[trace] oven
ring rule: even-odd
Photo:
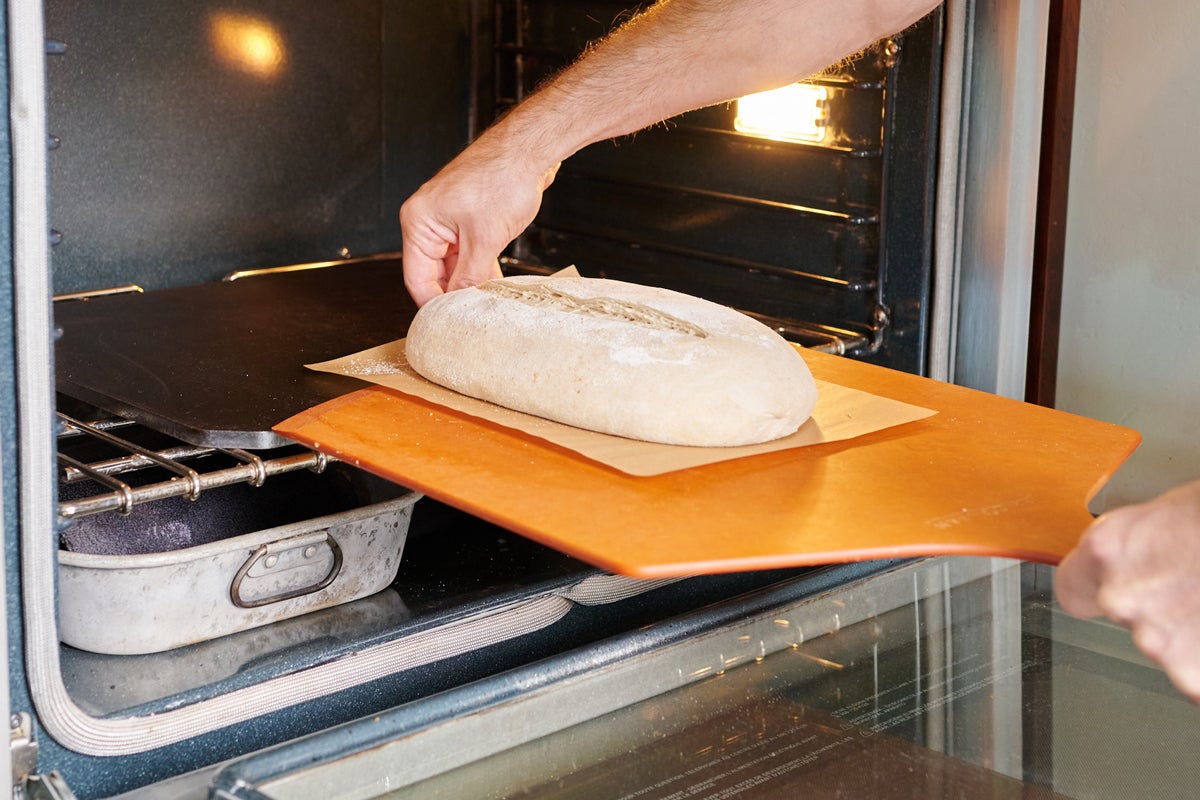
[[[14,742],[8,756],[25,791],[35,796],[338,796],[348,768],[379,789],[362,754],[393,756],[369,731],[421,745],[399,760],[438,764],[404,779],[437,779],[590,717],[637,705],[831,633],[918,618],[919,674],[929,677],[932,652],[964,676],[974,664],[945,654],[952,609],[974,609],[980,592],[994,599],[1044,597],[1044,576],[988,561],[906,563],[893,560],[658,580],[634,579],[607,572],[298,444],[271,430],[272,424],[361,385],[302,366],[401,337],[415,309],[402,290],[396,212],[404,197],[550,72],[631,12],[623,2],[341,3],[76,1],[9,4],[11,266],[4,289],[13,324],[2,333],[9,700]],[[1020,395],[1026,370],[1045,8],[957,1],[804,83],[805,132],[762,132],[736,104],[699,110],[619,142],[596,144],[565,163],[535,222],[502,256],[508,274],[546,274],[573,263],[582,273],[667,286],[721,302],[761,319],[795,343],[850,358],[1002,393]],[[1010,744],[1022,690],[1005,662],[969,698],[988,707],[987,735]],[[998,609],[995,618],[962,612],[974,643],[1018,657],[1035,643],[1012,638]],[[288,795],[288,769],[350,754],[304,792]],[[919,718],[928,732],[948,722],[954,689],[938,688],[937,712]],[[855,735],[865,727],[863,674],[855,671]],[[603,731],[587,744],[599,764],[613,754]]]

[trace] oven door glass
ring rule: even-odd
[[[639,799],[824,796],[873,797],[1178,797],[1195,787],[1200,770],[1188,744],[1200,738],[1200,713],[1133,649],[1127,633],[1108,624],[1069,619],[1052,602],[1052,569],[1000,560],[938,559],[908,565],[845,588],[760,610],[746,617],[645,647],[640,632],[564,662],[541,665],[552,678],[533,681],[519,672],[336,731],[329,735],[235,765],[216,778],[239,797],[303,798],[329,796],[372,798],[499,798],[602,797]],[[613,659],[609,645],[627,656]]]

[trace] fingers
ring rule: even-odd
[[[414,250],[412,251],[406,246],[403,252],[403,262],[404,283],[406,289],[418,307],[444,293],[447,289],[442,277],[442,267],[438,261],[426,258]]]
[[[1140,651],[1160,664],[1178,688],[1194,700],[1200,702],[1200,579],[1200,481],[1180,487],[1146,503],[1121,508],[1098,519],[1057,569],[1055,589],[1060,605],[1070,614],[1085,617],[1103,615],[1129,628]]]
[[[400,217],[403,239],[403,267],[406,287],[416,303],[421,305],[445,292],[473,286],[501,275],[498,255],[533,219],[540,204],[541,188],[538,180],[527,180],[522,187],[514,180],[488,179],[488,169],[495,169],[491,163],[481,172],[474,159],[453,163],[409,198],[401,208]]]
[[[405,284],[418,306],[445,292],[470,287],[501,275],[498,263],[499,254],[533,221],[539,209],[544,190],[553,182],[559,164],[545,164],[538,157],[546,147],[534,146],[523,138],[524,127],[511,128],[503,121],[487,131],[421,187],[403,205],[399,214],[402,229]]]
[[[1163,564],[1155,563],[1161,556],[1144,539],[1146,510],[1141,506],[1130,506],[1101,517],[1087,530],[1073,551],[1064,558],[1057,571],[1055,589],[1059,604],[1070,614],[1081,617],[1105,616],[1120,624],[1132,627],[1152,600],[1147,583],[1162,575]]]
[[[502,275],[495,253],[496,245],[474,245],[463,235],[451,227],[432,224],[406,204],[401,210],[401,222],[403,233],[403,269],[405,286],[418,307],[446,292],[473,286]]]
[[[415,194],[402,207],[399,215],[403,234],[402,262],[405,287],[416,304],[420,306],[446,291],[449,276],[453,271],[457,257],[457,234],[448,227],[435,224],[431,214],[424,208],[422,198]]]
[[[1200,703],[1200,639],[1194,630],[1185,627],[1171,629],[1153,628],[1147,634],[1140,635],[1135,630],[1135,641],[1146,654],[1162,666],[1176,687],[1185,694],[1194,702]]]
[[[1055,582],[1055,592],[1058,602],[1066,612],[1076,617],[1087,618],[1101,616],[1103,611],[1098,602],[1101,565],[1086,543],[1082,539],[1080,545],[1065,557],[1058,567]]]
[[[1160,665],[1177,688],[1195,702],[1200,702],[1200,625],[1197,621],[1200,604],[1194,590],[1186,595],[1180,593],[1165,603],[1154,604],[1159,613],[1136,618],[1130,625],[1134,643],[1145,655]]]
[[[475,257],[469,262],[460,261],[456,269],[451,271],[451,276],[446,286],[446,291],[452,291],[477,285],[493,278],[501,277],[502,273],[497,259],[487,257],[485,249],[474,249],[471,254]]]
[[[502,274],[495,254],[509,242],[504,236],[492,242],[487,235],[472,236],[464,230],[471,222],[470,215],[462,215],[463,222],[442,222],[435,206],[429,202],[425,194],[418,192],[401,207],[400,218],[403,237],[403,269],[405,286],[418,307],[448,291],[471,287]]]
[[[1105,615],[1119,622],[1127,622],[1127,616],[1122,611],[1121,591],[1127,587],[1118,574],[1128,566],[1128,556],[1124,547],[1131,524],[1128,518],[1136,512],[1131,508],[1125,508],[1096,520],[1084,534],[1074,549],[1059,563],[1055,583],[1055,592],[1060,605],[1071,615],[1086,618]]]

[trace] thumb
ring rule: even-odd
[[[460,246],[457,261],[446,285],[446,291],[452,291],[477,285],[493,278],[497,278],[502,276],[496,254],[489,249],[463,242]]]
[[[1103,565],[1094,551],[1093,538],[1090,530],[1070,553],[1066,555],[1055,570],[1054,591],[1059,604],[1067,613],[1080,618],[1090,618],[1100,616],[1105,612],[1099,602]]]

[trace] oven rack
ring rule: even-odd
[[[878,342],[878,330],[863,331],[803,320],[787,319],[742,308],[737,310],[770,327],[786,339],[812,350],[838,355],[858,355],[871,352]],[[550,275],[558,270],[512,256],[500,256],[499,262],[504,274]]]
[[[204,491],[240,483],[260,486],[271,476],[307,469],[321,474],[335,458],[300,446],[266,457],[244,450],[192,445],[180,442],[161,449],[144,447],[114,432],[138,424],[125,419],[107,419],[83,422],[58,411],[59,467],[60,487],[91,481],[103,488],[100,492],[77,498],[59,499],[58,514],[60,525],[65,527],[78,518],[111,511],[127,515],[136,506],[171,497],[181,497],[194,502]],[[62,452],[62,443],[76,437],[85,437],[108,446],[119,455],[86,463]],[[156,468],[171,474],[170,478],[136,485],[123,477]],[[231,461],[234,466],[220,466]],[[224,459],[211,458],[223,455]]]

